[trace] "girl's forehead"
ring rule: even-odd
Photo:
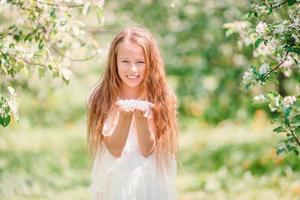
[[[129,57],[144,58],[144,53],[143,48],[138,44],[130,41],[124,40],[126,41],[122,41],[118,46],[117,54],[119,58],[124,57]]]

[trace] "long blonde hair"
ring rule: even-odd
[[[145,57],[146,69],[146,74],[142,83],[141,83],[146,92],[146,99],[154,104],[153,113],[154,127],[157,137],[157,145],[154,153],[161,169],[166,169],[168,166],[170,156],[177,158],[178,142],[178,134],[176,97],[171,89],[167,85],[165,74],[164,65],[158,46],[150,32],[145,27],[131,27],[125,29],[118,33],[111,43],[106,70],[103,77],[95,84],[87,103],[87,142],[92,164],[98,150],[101,148],[103,137],[101,134],[104,122],[113,108],[114,104],[118,97],[121,84],[121,80],[118,74],[117,65],[117,56],[119,44],[124,40],[128,40],[141,46],[143,49]]]

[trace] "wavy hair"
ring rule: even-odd
[[[157,145],[155,151],[154,151],[157,162],[161,169],[166,169],[168,166],[170,156],[177,159],[178,141],[177,108],[176,97],[172,90],[167,85],[164,65],[158,46],[150,32],[145,27],[130,27],[119,32],[113,40],[110,47],[106,69],[104,75],[93,87],[87,103],[87,143],[90,157],[93,164],[95,156],[102,144],[103,137],[101,133],[105,120],[114,108],[114,103],[117,99],[120,91],[121,79],[118,74],[117,65],[117,56],[119,44],[123,41],[126,40],[133,42],[141,46],[144,52],[146,68],[145,78],[141,84],[146,91],[145,95],[147,100],[153,103],[154,107],[152,108],[154,125],[154,129],[156,132]]]

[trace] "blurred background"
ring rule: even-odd
[[[265,104],[254,105],[251,98],[262,90],[255,88],[248,92],[242,91],[240,85],[245,68],[254,62],[251,48],[238,48],[237,37],[226,37],[223,24],[241,19],[249,9],[249,2],[245,0],[237,1],[229,0],[215,1],[186,0],[182,1],[131,0],[105,1],[103,22],[100,27],[94,12],[82,17],[78,11],[77,16],[89,26],[94,37],[103,51],[100,56],[85,62],[72,62],[71,67],[73,74],[69,84],[65,85],[62,80],[50,78],[46,76],[40,79],[34,74],[26,86],[17,89],[20,118],[19,122],[12,121],[9,127],[0,127],[0,199],[17,200],[22,199],[91,199],[87,189],[90,183],[90,172],[86,142],[86,102],[91,88],[103,73],[110,41],[119,30],[126,26],[139,24],[145,26],[153,33],[159,44],[164,58],[168,81],[178,97],[179,122],[180,126],[178,172],[176,183],[180,200],[217,199],[300,199],[300,163],[299,158],[291,154],[280,156],[276,155],[275,145],[281,138],[280,134],[276,135],[272,132],[273,126],[270,121],[273,117]],[[6,23],[2,19],[0,14],[0,24]]]

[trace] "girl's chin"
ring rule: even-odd
[[[128,81],[124,81],[122,82],[126,84],[124,85],[127,85],[129,87],[135,88],[139,86],[140,86],[142,81],[138,80],[131,80],[133,81],[130,80]]]
[[[126,83],[127,86],[131,88],[136,88],[140,86],[142,84],[132,84]]]

